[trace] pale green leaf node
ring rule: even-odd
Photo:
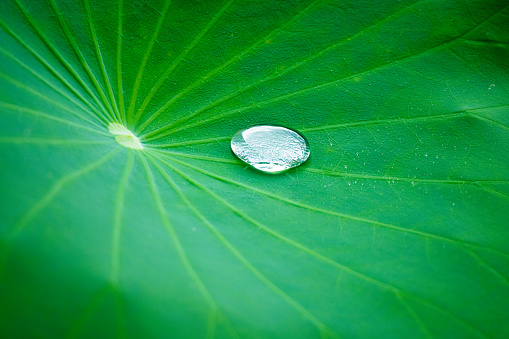
[[[135,149],[143,149],[143,146],[138,138],[129,130],[121,124],[117,123],[109,123],[108,128],[109,132],[115,136],[115,140],[121,145],[128,148]]]

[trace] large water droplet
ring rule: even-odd
[[[301,135],[294,131],[283,127],[263,125],[240,130],[232,137],[231,144],[232,151],[238,158],[257,169],[266,172],[274,173],[281,172],[300,165],[308,159],[310,152],[309,144]]]

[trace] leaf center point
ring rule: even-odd
[[[143,146],[140,141],[138,137],[137,137],[129,130],[121,124],[117,123],[111,123],[108,125],[108,129],[111,134],[115,136],[115,140],[121,145],[128,148],[135,149],[143,149]]]

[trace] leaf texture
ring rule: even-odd
[[[508,337],[509,267],[509,117],[509,2],[505,0],[453,1],[351,1],[339,0],[265,1],[243,0],[207,1],[119,1],[5,0],[0,15],[0,292],[0,336],[7,338],[102,337],[251,338]],[[275,124],[298,130],[310,141],[311,157],[304,165],[280,175],[267,175],[245,166],[230,152],[230,138],[237,130],[256,124]],[[112,131],[111,124],[119,124],[139,139],[144,149],[128,149]]]

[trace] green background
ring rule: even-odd
[[[446,338],[509,337],[509,4],[507,0],[451,1],[254,1],[119,1],[2,0],[0,20],[0,334],[4,338],[50,338],[63,337],[196,338],[441,337]],[[311,157],[304,165],[280,175],[267,175],[245,166],[230,152],[230,137],[238,130],[254,124],[276,124],[298,130],[310,141]],[[145,149],[136,151],[119,145],[106,128],[111,121],[123,124],[139,137]]]

